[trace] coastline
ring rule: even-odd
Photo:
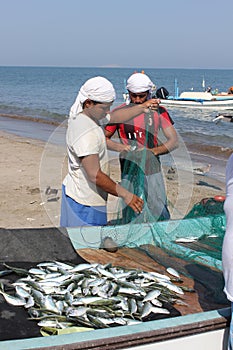
[[[0,208],[1,212],[0,227],[5,228],[28,228],[59,227],[61,191],[61,184],[67,170],[67,163],[66,152],[63,146],[52,145],[42,141],[30,138],[26,138],[1,131],[0,136],[1,147],[3,156],[1,160],[1,180],[0,184],[1,202]],[[163,169],[168,199],[172,218],[177,219],[187,214],[190,209],[203,198],[219,195],[225,196],[225,183],[217,178],[213,178],[207,175],[192,174],[186,169],[177,169],[176,174],[168,174],[169,167],[164,166]],[[113,158],[110,162],[111,175],[116,181],[120,181],[120,176],[118,158]],[[111,216],[115,211],[117,200],[114,196],[109,196],[108,209]],[[50,195],[45,191],[49,188],[58,190],[56,195]]]

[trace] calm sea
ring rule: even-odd
[[[80,68],[46,67],[0,67],[0,114],[9,115],[27,116],[33,118],[40,118],[51,121],[62,122],[68,114],[69,110],[75,99],[79,89],[84,82],[91,77],[98,75],[108,78],[113,84],[116,90],[117,98],[114,105],[120,105],[123,101],[124,81],[136,70],[141,72],[141,68]],[[168,109],[170,114],[174,121],[177,130],[184,140],[227,148],[233,148],[233,123],[224,123],[216,124],[212,121],[219,111],[207,111],[184,109],[186,110]],[[226,91],[229,87],[233,85],[233,70],[163,69],[145,69],[145,73],[148,74],[157,87],[165,86],[171,95],[174,95],[174,85],[175,79],[177,79],[180,92],[191,89],[201,91],[203,78],[204,78],[206,86],[212,86],[212,88],[221,91]],[[9,131],[9,124],[2,119],[0,122],[1,129],[16,133],[23,134],[23,130],[18,127],[12,127]],[[37,132],[37,138],[43,138],[41,134]],[[25,121],[22,128],[28,128]]]

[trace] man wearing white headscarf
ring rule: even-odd
[[[110,121],[115,122],[122,119],[124,121],[137,115],[149,107],[157,105],[157,101],[153,99],[137,106],[137,108],[128,108],[123,115],[116,112],[110,113],[110,108],[115,98],[115,91],[113,86],[110,81],[103,77],[95,77],[88,80],[81,88],[74,103],[71,108],[68,123],[67,135],[66,136],[68,156],[68,173],[63,182],[60,226],[65,227],[71,227],[89,225],[103,225],[107,224],[107,215],[106,210],[107,194],[109,193],[115,196],[122,197],[126,204],[130,206],[136,213],[140,213],[143,205],[143,200],[114,182],[109,176],[108,158],[105,138],[102,126]]]
[[[161,170],[159,156],[170,152],[178,147],[178,139],[177,134],[173,126],[173,122],[165,108],[161,106],[155,110],[152,109],[148,112],[144,112],[127,122],[113,125],[107,125],[105,128],[105,134],[107,138],[107,144],[109,149],[120,152],[120,158],[122,175],[122,179],[127,189],[132,190],[140,196],[146,201],[146,205],[154,221],[159,220],[165,220],[170,218],[170,214],[168,210],[165,188]],[[129,100],[120,107],[120,111],[124,111],[124,106],[134,106],[143,103],[151,98],[152,93],[155,89],[155,85],[147,75],[143,73],[134,73],[128,78],[126,87],[129,95]],[[130,217],[133,218],[133,214],[128,215],[131,211],[127,208],[124,209],[123,223],[128,223]],[[109,140],[117,130],[121,143],[117,143]],[[161,142],[158,137],[159,130],[162,130],[166,140],[165,142]],[[143,180],[139,186],[139,178]],[[136,218],[138,223],[138,216]]]
[[[147,91],[148,91],[150,95],[153,89],[154,90],[155,89],[155,85],[147,75],[143,73],[133,73],[135,74],[131,75],[127,81],[127,87],[126,85],[127,90],[133,93],[139,93]]]
[[[74,119],[77,115],[83,111],[83,104],[88,98],[97,102],[99,102],[112,103],[115,99],[116,97],[114,88],[110,81],[103,77],[95,77],[90,79],[81,87],[74,104],[72,106],[70,112],[70,117]]]

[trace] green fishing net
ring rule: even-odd
[[[140,249],[147,253],[153,259],[166,265],[166,261],[163,257],[164,252],[179,259],[211,266],[221,270],[221,252],[223,239],[225,232],[225,217],[223,207],[224,201],[215,200],[213,196],[199,201],[191,208],[187,210],[193,189],[194,179],[192,171],[192,162],[184,143],[180,140],[179,150],[171,152],[168,164],[166,168],[170,170],[169,177],[176,176],[178,192],[177,198],[181,194],[179,198],[172,203],[167,199],[166,188],[164,180],[164,170],[160,160],[146,147],[138,149],[136,140],[131,140],[131,152],[123,152],[119,155],[121,171],[121,185],[140,197],[144,200],[144,207],[141,214],[137,214],[121,200],[119,200],[115,218],[110,221],[108,226],[103,228],[101,232],[102,238],[107,236],[112,238],[120,247],[122,246]],[[159,206],[157,212],[150,202],[150,198],[158,198]],[[147,145],[151,135],[149,123],[146,123],[146,139]],[[183,205],[187,203],[185,213],[179,212],[179,202]],[[185,171],[179,172],[180,158],[186,167]],[[164,143],[164,138],[162,132],[158,132],[159,143]],[[164,213],[168,207],[172,217],[167,218]],[[177,261],[177,270],[182,269]],[[190,193],[183,193],[185,187]],[[179,219],[172,219],[175,215]],[[153,176],[156,180],[151,182]]]
[[[200,202],[196,203],[190,211],[185,217],[186,218],[192,218],[205,216],[213,214],[224,214],[224,200],[222,200],[220,201],[212,197],[208,198],[203,198]]]
[[[160,160],[150,149],[154,147],[154,137],[152,128],[154,128],[152,121],[153,117],[150,112],[145,115],[145,143],[144,147],[138,147],[137,139],[138,135],[132,136],[132,140],[128,140],[132,149],[127,152],[121,152],[119,156],[121,172],[121,185],[144,200],[144,206],[142,214],[135,214],[133,210],[122,202],[120,203],[121,211],[119,211],[116,224],[125,224],[132,223],[136,224],[149,222],[160,221],[169,218],[165,188]],[[164,205],[168,215],[163,215],[164,207]]]

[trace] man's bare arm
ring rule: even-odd
[[[142,104],[135,104],[137,105],[121,108],[116,109],[110,113],[110,120],[109,124],[122,123],[131,119],[135,117],[140,114],[148,112],[148,108],[154,110],[158,109],[160,101],[159,99],[152,99],[148,100]]]
[[[144,203],[142,199],[132,193],[128,191],[124,188],[111,179],[108,175],[101,171],[100,167],[99,158],[98,154],[92,154],[94,155],[89,155],[81,158],[81,163],[84,168],[89,180],[94,183],[99,187],[106,192],[115,196],[123,198],[126,204],[132,208],[136,213],[141,213]]]
[[[179,144],[178,141],[178,137],[175,128],[172,126],[166,128],[165,129],[164,127],[163,132],[167,140],[162,144],[157,147],[151,149],[151,150],[156,156],[166,154],[177,148],[178,148]]]

